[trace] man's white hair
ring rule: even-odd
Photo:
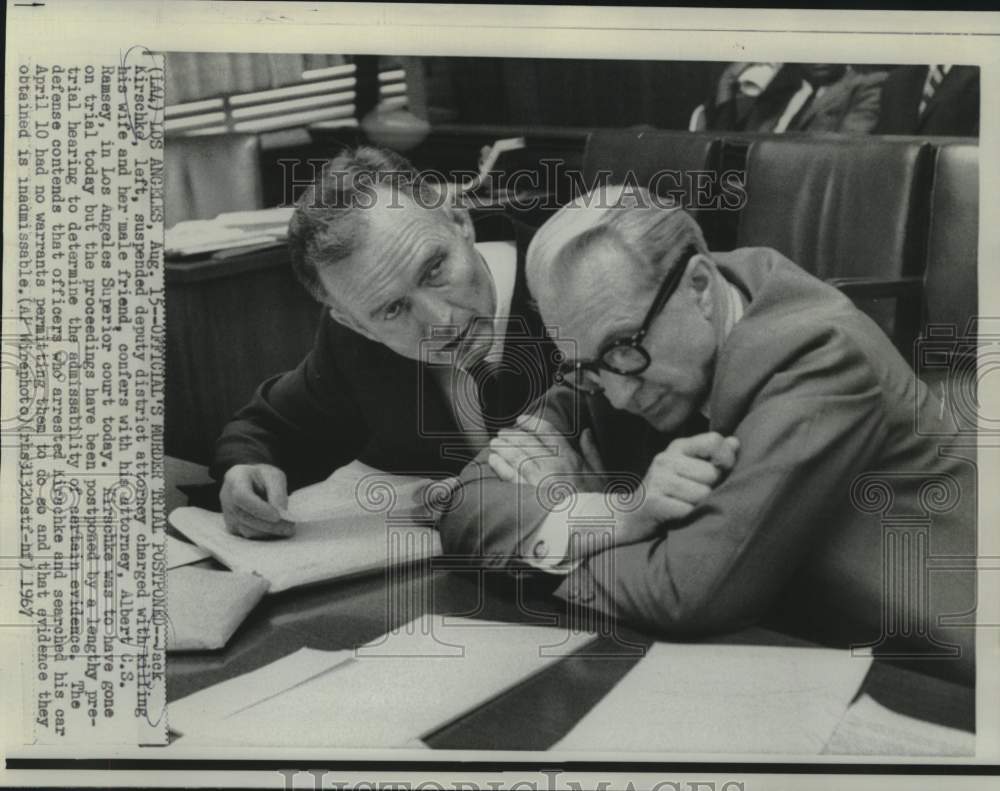
[[[581,241],[602,236],[597,229],[603,229],[626,245],[655,274],[688,247],[693,247],[697,252],[707,253],[707,247],[700,229],[692,217],[680,208],[663,207],[656,202],[646,189],[617,185],[598,188],[561,207],[535,234],[526,254],[526,273],[533,292],[542,282],[549,282],[561,260],[565,251],[575,249]]]

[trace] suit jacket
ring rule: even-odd
[[[810,99],[788,124],[787,131],[869,133],[878,121],[881,86],[887,76],[884,72],[861,73],[849,68],[840,79],[825,87],[821,95]],[[801,88],[802,78],[800,70],[794,65],[787,65],[781,68],[759,97],[743,97],[734,99],[715,110],[709,123],[709,128],[730,131],[772,132],[792,97]]]
[[[590,557],[559,583],[558,593],[655,631],[667,633],[733,629],[780,612],[799,628],[824,623],[824,637],[834,634],[852,643],[878,643],[882,635],[883,589],[897,572],[913,583],[915,575],[929,584],[930,617],[968,611],[975,606],[974,574],[966,572],[927,576],[920,554],[975,556],[975,465],[949,446],[949,433],[948,410],[917,378],[880,329],[836,289],[816,279],[771,249],[751,248],[713,255],[723,275],[745,295],[748,306],[717,354],[708,406],[710,429],[740,438],[737,466],[687,518],[670,523],[653,540],[616,547]],[[536,489],[500,482],[480,457],[462,473],[463,486],[440,525],[446,552],[478,557],[485,566],[520,568],[537,548],[539,528],[549,512]],[[573,391],[553,389],[539,408],[560,430],[574,435],[591,426],[609,474],[644,474],[652,457],[675,437],[659,434],[635,416],[612,409],[604,397],[581,399]],[[933,627],[933,637],[960,646],[965,664],[972,660],[972,629]],[[923,603],[913,588],[900,605],[917,639]],[[899,572],[900,553],[909,553],[915,569]],[[679,435],[705,429],[688,426]]]
[[[434,476],[457,473],[476,451],[456,424],[450,402],[427,365],[404,357],[338,323],[325,313],[317,332],[314,347],[295,370],[268,379],[258,389],[250,402],[227,424],[218,440],[211,473],[219,481],[229,467],[241,463],[270,463],[287,472],[290,490],[322,479],[355,458],[381,470]],[[517,272],[501,367],[497,383],[494,427],[512,424],[514,418],[545,391],[553,379],[554,349],[530,300],[525,280],[522,249],[518,252]]]
[[[917,134],[951,136],[979,136],[980,77],[978,67],[956,65],[951,68],[940,84],[923,115],[917,115],[929,66],[905,66],[894,69],[889,75],[883,87],[880,117],[875,132],[881,134]]]

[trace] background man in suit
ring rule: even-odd
[[[746,131],[779,133],[792,131],[869,133],[878,121],[881,84],[886,76],[884,72],[864,73],[844,64],[821,64],[733,63],[721,74],[716,94],[712,100],[696,110],[690,122],[690,130]]]
[[[928,66],[904,66],[896,68],[890,73],[884,84],[879,119],[875,132],[881,134],[979,136],[980,84],[979,67],[942,64]]]
[[[960,650],[959,662],[940,664],[968,674],[973,657],[972,629],[937,626],[938,617],[975,609],[974,574],[929,579],[922,555],[911,567],[894,566],[876,497],[891,489],[895,514],[927,517],[926,552],[972,558],[976,549],[974,464],[938,450],[948,443],[947,412],[876,325],[839,292],[766,247],[709,254],[697,223],[681,210],[621,207],[612,195],[599,208],[583,199],[563,208],[536,233],[528,252],[529,283],[548,325],[559,326],[557,342],[569,358],[559,369],[562,381],[586,393],[582,405],[571,388],[556,389],[543,403],[546,434],[504,430],[461,476],[463,495],[440,523],[445,551],[480,557],[489,566],[533,567],[557,576],[558,592],[659,632],[733,630],[783,608],[798,628],[823,623],[853,644],[884,640],[883,607],[919,641],[915,653]],[[600,474],[642,478],[644,493],[637,507],[610,511]],[[698,465],[671,452],[679,439],[711,430]],[[568,480],[582,490],[571,507],[547,505],[554,497],[534,488]],[[574,430],[591,429],[593,450],[585,456]],[[939,487],[943,498],[928,516],[928,487]],[[909,591],[899,599],[885,600],[885,589]],[[935,437],[915,431],[915,408],[922,423]]]
[[[282,517],[288,490],[326,477],[356,457],[378,469],[432,475],[454,474],[502,426],[507,425],[550,385],[554,350],[529,302],[525,279],[512,242],[477,243],[469,214],[397,155],[370,147],[339,155],[324,167],[317,182],[300,198],[288,232],[293,265],[301,282],[327,309],[312,351],[296,369],[263,382],[250,403],[227,425],[218,441],[212,474],[223,482],[220,498],[228,529],[254,539],[289,535],[294,527]]]

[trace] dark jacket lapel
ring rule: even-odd
[[[919,125],[921,129],[941,108],[950,109],[950,102],[957,95],[966,90],[968,83],[977,76],[979,70],[975,67],[953,66],[943,79],[929,102],[925,111],[919,118]]]
[[[534,305],[527,287],[524,262],[524,248],[519,244],[516,276],[498,380],[498,395],[492,416],[491,429],[512,425],[515,418],[545,394],[552,382],[556,364],[556,347],[546,334],[543,322]]]

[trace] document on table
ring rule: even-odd
[[[823,752],[832,755],[942,756],[975,756],[976,737],[973,733],[919,720],[890,710],[865,694],[850,706]]]
[[[656,643],[628,674],[551,750],[658,753],[748,753],[820,754],[868,673],[871,659],[854,657],[846,650],[706,644]]]
[[[181,221],[164,232],[165,256],[185,256],[198,255],[228,248],[246,247],[268,243],[278,243],[275,234],[252,230],[225,226],[213,221],[201,220]]]
[[[313,656],[298,657],[280,668],[258,671],[203,691],[170,705],[171,728],[181,728],[187,737],[195,736],[200,744],[347,747],[406,747],[587,644],[595,636],[556,628],[483,621],[434,615],[416,620],[356,650],[345,660],[342,652],[332,652],[328,660]]]
[[[293,537],[271,541],[253,541],[227,532],[221,514],[194,507],[176,508],[169,516],[171,525],[232,570],[256,574],[269,581],[271,593],[302,585],[339,578],[422,560],[442,553],[439,535],[433,527],[435,515],[423,496],[435,487],[430,479],[384,473],[356,462],[335,472],[329,479],[293,493],[289,498],[288,517],[296,523]]]
[[[165,231],[165,254],[169,256],[184,255],[196,255],[226,249],[251,247],[263,244],[276,244],[287,239],[287,230],[294,208],[278,207],[269,209],[223,213],[210,220],[188,220],[177,223]]]

